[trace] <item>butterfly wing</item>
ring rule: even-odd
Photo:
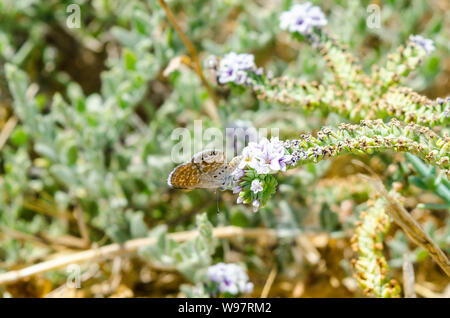
[[[199,187],[204,188],[214,188],[223,187],[226,183],[227,174],[228,170],[227,171],[226,157],[224,151],[214,150],[206,150],[197,154],[192,158],[192,162],[196,163],[198,167],[201,172],[200,178]]]
[[[208,188],[217,188],[223,185],[227,166],[226,167],[225,155],[222,151],[212,150],[205,150],[194,155],[190,161],[184,164],[177,166],[171,173],[168,178],[168,185],[174,188],[181,189]]]
[[[169,176],[168,181],[169,186],[179,189],[212,188],[225,188],[229,187],[232,181],[231,174],[237,167],[242,158],[241,156],[235,157],[230,163],[226,164],[226,157],[224,152],[216,150],[205,150],[194,155],[190,161],[184,164],[178,166],[173,170]]]
[[[217,165],[225,164],[226,160],[225,152],[221,151],[212,149],[208,149],[200,152],[194,155],[191,161],[192,162],[198,164],[202,166]]]
[[[182,164],[178,166],[169,174],[168,181],[168,185],[174,188],[179,189],[193,189],[197,187],[200,182],[200,177],[201,173],[196,164],[191,162],[187,162],[189,163]]]

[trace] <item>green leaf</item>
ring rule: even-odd
[[[339,218],[337,213],[331,210],[328,204],[324,203],[322,206],[319,216],[320,222],[322,229],[329,231],[334,231],[338,230],[340,225],[339,222]]]
[[[29,135],[24,131],[22,126],[17,126],[14,130],[10,137],[11,141],[14,145],[19,147],[24,145],[27,143]]]
[[[34,148],[36,152],[45,157],[53,161],[55,161],[57,160],[57,156],[53,148],[47,144],[41,143],[39,143],[39,142],[35,144]]]
[[[124,49],[125,66],[127,70],[136,70],[136,61],[137,61],[136,57],[133,53],[133,52],[127,49]]]
[[[67,149],[66,158],[67,156],[67,161],[68,165],[72,166],[73,165],[77,162],[78,154],[78,149],[76,145],[72,145]]]
[[[241,211],[238,210],[233,213],[232,213],[230,221],[231,225],[237,226],[240,227],[247,227],[249,224],[249,222],[246,215]]]
[[[130,233],[132,238],[144,237],[147,236],[148,232],[148,228],[144,220],[144,213],[141,211],[137,211],[135,212],[131,210],[126,211],[126,216],[129,222],[130,228]]]

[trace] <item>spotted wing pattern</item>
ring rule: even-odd
[[[200,182],[200,177],[201,173],[197,166],[191,162],[187,162],[189,163],[182,164],[176,167],[170,174],[168,178],[168,183],[171,187],[179,189],[192,189],[197,187]]]
[[[225,187],[229,181],[230,175],[229,167],[226,162],[226,158],[224,152],[215,150],[206,150],[194,155],[190,161],[175,168],[169,176],[168,183],[171,187],[182,189],[207,188],[214,188]]]

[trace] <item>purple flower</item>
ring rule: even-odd
[[[305,2],[307,3],[293,5],[289,10],[282,13],[280,17],[280,29],[287,30],[292,33],[297,32],[303,35],[307,35],[311,33],[312,29],[315,27],[322,27],[327,25],[327,20],[324,14],[321,9],[317,6],[313,6],[310,2]]]
[[[307,155],[305,151],[303,150],[296,150],[292,153],[290,161],[286,163],[289,165],[295,166],[297,162],[297,161],[301,160],[305,160],[307,159]]]
[[[232,189],[233,193],[233,194],[240,193],[242,189],[242,186],[239,185],[237,186]]]
[[[259,76],[263,75],[264,71],[262,67],[260,67],[256,69],[255,74]]]
[[[276,151],[270,144],[261,155],[259,158],[260,160],[260,169],[263,168],[268,169],[269,173],[272,169],[272,171],[278,171],[282,169],[280,162],[282,162],[284,154],[284,150],[283,152]]]
[[[239,70],[246,70],[255,69],[256,67],[255,63],[254,62],[254,57],[252,54],[248,54],[242,53],[244,54],[235,54],[234,60]]]
[[[286,171],[286,164],[291,161],[291,156],[287,153],[283,143],[277,137],[273,137],[270,141],[266,138],[261,139],[259,143],[251,142],[249,144],[243,151],[243,159],[240,163],[239,168],[243,169],[247,166],[256,170],[257,174],[267,174],[278,171]]]
[[[270,172],[270,170],[269,165],[264,162],[265,161],[258,160],[252,165],[250,166],[255,169],[258,174],[269,174]]]
[[[253,284],[249,280],[248,276],[241,266],[234,264],[217,263],[219,264],[211,266],[207,269],[207,277],[213,282],[217,284],[217,288],[219,293],[229,293],[233,295],[237,295],[241,293],[248,293],[252,292],[253,288]]]
[[[218,79],[219,83],[224,84],[230,82],[234,82],[237,84],[244,84],[247,78],[247,71],[252,70],[256,70],[256,66],[254,62],[254,56],[250,54],[236,54],[235,52],[231,52],[224,56],[220,63],[218,70]]]
[[[223,84],[229,82],[233,82],[235,81],[237,76],[236,74],[237,72],[233,65],[226,64],[222,63],[219,68],[218,81]]]
[[[263,189],[261,181],[257,179],[253,180],[251,184],[251,188],[250,188],[253,193],[257,194],[259,192],[263,191]]]
[[[420,35],[410,35],[409,40],[414,43],[418,45],[424,49],[427,55],[431,53],[431,52],[435,50],[435,48],[433,40],[424,38]]]
[[[245,174],[244,170],[243,170],[239,168],[238,168],[234,170],[231,175],[232,175],[233,179],[237,181],[238,180],[242,178]]]
[[[239,195],[236,202],[238,204],[244,203],[244,202],[243,198]]]

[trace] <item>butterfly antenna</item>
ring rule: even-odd
[[[219,198],[220,194],[218,190],[216,188],[216,198],[217,210],[217,214],[220,214],[219,203]]]

